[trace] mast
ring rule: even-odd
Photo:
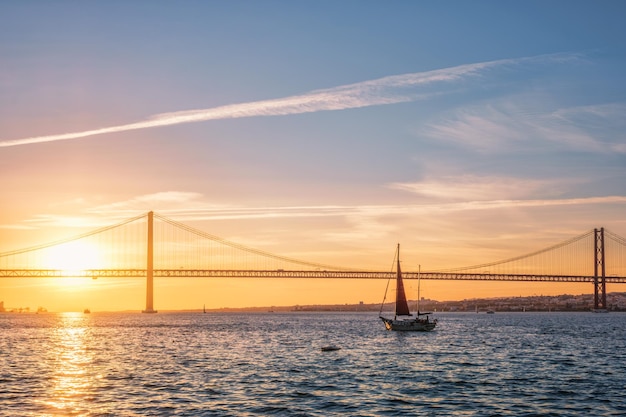
[[[387,284],[385,290],[383,299],[381,304],[379,313],[379,317],[382,317],[383,310],[386,299],[387,293],[388,293],[389,285],[391,280],[391,276],[387,281]],[[398,250],[397,250],[396,255],[397,257],[398,251]],[[393,261],[392,263],[392,269],[393,267]]]
[[[417,315],[419,318],[420,312],[420,307],[419,309],[420,303],[420,277],[421,269],[421,265],[422,264],[418,265],[418,277],[417,282],[418,286],[417,297]]]

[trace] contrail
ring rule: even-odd
[[[221,106],[211,108],[156,114],[142,121],[126,124],[76,132],[0,141],[0,147],[5,147],[81,138],[104,134],[202,121],[261,116],[275,116],[347,109],[414,101],[427,96],[411,90],[421,86],[456,81],[467,77],[478,76],[484,71],[496,67],[518,65],[523,63],[552,61],[557,62],[577,58],[571,54],[554,54],[514,59],[507,59],[469,64],[424,72],[390,76],[328,89],[316,90],[304,94],[282,98]]]

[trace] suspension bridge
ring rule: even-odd
[[[0,254],[0,278],[48,278],[71,277],[110,278],[146,278],[146,313],[154,313],[153,294],[155,277],[178,278],[277,278],[388,279],[395,274],[390,271],[371,271],[333,266],[281,256],[226,240],[152,212],[148,212],[120,223],[59,241]],[[402,272],[405,279],[450,280],[515,281],[589,282],[594,287],[594,308],[600,310],[607,309],[606,296],[606,283],[626,283],[626,239],[603,228],[594,229],[555,245],[525,255],[490,263],[436,271]],[[67,261],[68,251],[71,259]]]

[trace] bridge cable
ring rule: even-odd
[[[291,263],[329,270],[353,270],[355,269],[335,266],[312,262],[303,261],[287,257],[248,247],[210,234],[175,221],[155,213],[154,217],[162,221],[196,235],[242,251]]]

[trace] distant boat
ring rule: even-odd
[[[485,313],[490,314],[495,314],[495,311],[493,310],[487,310],[487,312]]]
[[[592,309],[590,310],[594,313],[607,313],[610,311],[606,309]]]
[[[431,331],[436,327],[437,319],[429,320],[429,313],[421,313],[419,310],[419,300],[420,296],[419,291],[420,276],[418,271],[418,305],[415,317],[410,313],[405,293],[400,265],[399,253],[400,251],[400,246],[398,243],[396,254],[396,295],[395,314],[393,319],[382,316],[382,311],[387,293],[386,289],[380,312],[379,317],[384,323],[387,330],[400,331]]]
[[[89,309],[87,308],[88,309],[84,309],[83,313],[85,314],[89,314],[91,313]]]
[[[206,311],[205,304],[203,306],[203,313],[207,314],[206,313]]]

